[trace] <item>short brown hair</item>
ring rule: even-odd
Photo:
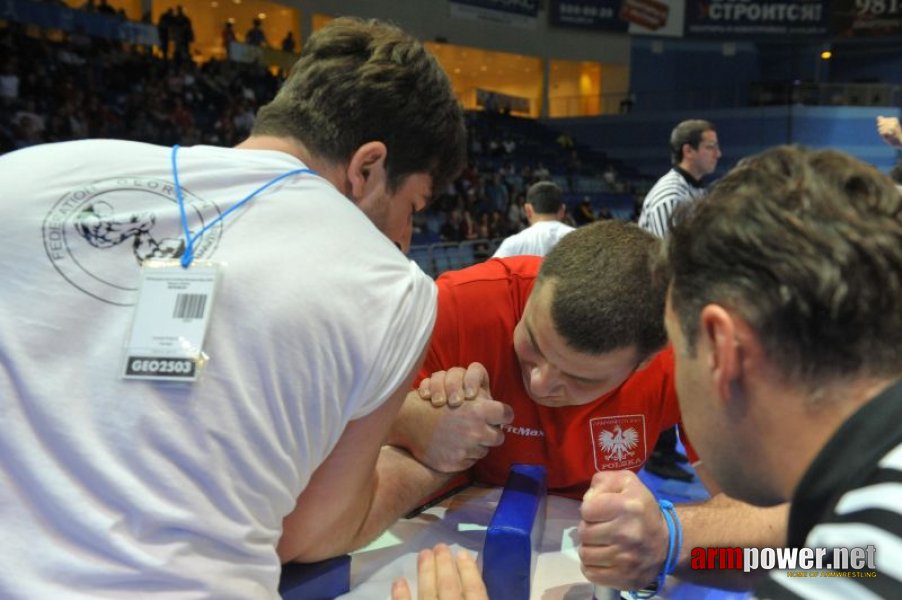
[[[563,205],[563,191],[559,185],[549,181],[540,181],[529,187],[526,197],[526,203],[532,205],[534,211],[538,214],[557,214]]]
[[[702,139],[702,135],[707,131],[716,131],[715,126],[709,121],[698,119],[693,119],[680,122],[672,131],[670,139],[671,161],[673,165],[678,165],[683,159],[683,145],[688,144],[693,148],[697,150]]]
[[[653,283],[650,259],[656,253],[660,241],[634,224],[611,220],[597,222],[580,228],[564,236],[544,259],[536,284],[554,283],[551,311],[555,329],[572,349],[589,354],[598,354],[633,346],[643,359],[660,349],[666,342],[663,315],[666,288]]]
[[[736,312],[757,332],[770,360],[790,382],[815,387],[827,381],[853,376],[898,376],[902,362],[902,199],[891,181],[874,168],[839,151],[780,146],[750,158],[717,182],[705,198],[689,205],[670,233],[662,266],[671,283],[671,303],[691,351],[699,330],[699,312],[706,304],[716,303]]]
[[[462,111],[445,72],[417,40],[396,27],[378,21],[344,17],[335,19],[310,37],[280,91],[271,102],[260,109],[253,128],[254,135],[290,136],[302,142],[309,150],[333,162],[347,162],[359,146],[371,141],[382,141],[388,149],[386,164],[390,188],[396,189],[404,177],[414,173],[428,173],[433,177],[433,190],[443,189],[461,169],[466,156],[465,129]]]

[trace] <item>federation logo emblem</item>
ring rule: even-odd
[[[641,466],[645,462],[647,453],[645,437],[645,416],[640,414],[596,418],[589,421],[596,471],[631,469]]]
[[[102,301],[123,306],[133,305],[136,301],[140,267],[145,260],[157,258],[180,258],[185,251],[186,241],[181,228],[175,186],[169,181],[145,178],[113,178],[95,182],[67,193],[56,202],[44,220],[43,235],[45,250],[53,266],[64,279],[81,291]],[[217,205],[193,195],[183,188],[182,192],[191,235],[220,216]],[[218,245],[222,231],[220,222],[204,233],[202,240],[195,244],[195,258],[209,257]]]

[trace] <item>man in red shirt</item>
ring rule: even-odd
[[[680,420],[673,379],[673,358],[663,326],[664,289],[654,283],[649,262],[660,242],[634,225],[607,220],[578,229],[561,240],[548,256],[497,259],[439,277],[439,304],[437,320],[416,393],[410,393],[394,426],[390,443],[404,447],[427,466],[447,472],[469,469],[476,481],[503,486],[511,463],[547,464],[549,492],[583,500],[580,555],[586,573],[594,582],[624,589],[639,589],[654,580],[667,556],[668,532],[656,500],[636,477],[661,432]],[[679,508],[685,537],[678,570],[687,563],[693,546],[782,545],[786,509],[756,509],[719,495],[706,504]],[[699,475],[705,481],[705,469],[698,464]]]
[[[439,311],[426,359],[418,379],[425,392],[435,386],[438,404],[445,384],[441,371],[478,362],[490,376],[491,395],[510,407],[513,414],[490,414],[490,424],[501,426],[484,434],[504,443],[490,448],[472,468],[476,481],[504,486],[512,462],[547,465],[549,492],[581,499],[596,471],[640,470],[661,432],[680,420],[672,375],[672,355],[669,349],[657,353],[666,342],[663,320],[664,290],[653,287],[647,257],[658,242],[635,226],[608,221],[588,228],[542,263],[542,257],[522,256],[493,260],[462,270],[446,273],[439,278]],[[438,454],[452,448],[421,439],[408,444],[425,463],[443,470],[456,470],[463,466]],[[565,325],[556,329],[545,315],[554,312],[556,303],[567,306]],[[403,414],[397,426],[420,421]],[[456,418],[468,407],[447,413],[449,419]],[[406,410],[424,412],[416,401]],[[491,413],[503,409],[496,404],[485,407]],[[546,286],[536,279],[556,281]]]

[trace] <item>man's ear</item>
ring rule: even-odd
[[[384,143],[377,141],[372,141],[361,145],[353,154],[348,164],[347,173],[351,199],[358,204],[362,202],[380,187],[387,188],[387,176],[385,168],[385,163],[387,155],[387,149]]]
[[[527,220],[531,221],[535,215],[535,211],[533,207],[530,203],[525,203],[524,206],[525,214],[527,218]]]
[[[699,329],[698,352],[704,352],[707,358],[710,377],[721,400],[726,402],[731,396],[731,386],[736,383],[741,383],[742,367],[742,348],[737,339],[737,324],[734,315],[719,305],[709,304],[702,309],[699,318]]]

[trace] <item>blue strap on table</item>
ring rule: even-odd
[[[297,563],[290,563],[283,565],[279,589],[282,600],[330,600],[350,591],[350,555],[344,555],[314,563],[301,564]]]
[[[545,522],[547,487],[547,475],[545,466],[521,464],[514,464],[511,469],[500,499],[487,531],[482,555],[483,577],[491,600],[523,600],[530,597],[530,588]]]

